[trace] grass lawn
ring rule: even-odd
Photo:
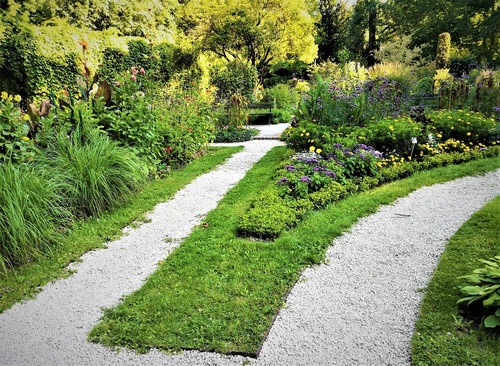
[[[358,219],[376,211],[381,204],[388,204],[420,187],[500,168],[500,158],[479,160],[456,166],[451,166],[418,173],[409,178],[352,196],[321,211],[311,213],[294,229],[284,233],[277,240],[266,242],[240,238],[235,235],[238,218],[249,206],[253,198],[268,184],[275,184],[274,169],[290,151],[279,146],[269,153],[251,169],[243,180],[226,195],[217,208],[207,215],[205,225],[195,228],[191,235],[167,258],[141,289],[126,297],[118,307],[107,310],[103,319],[91,332],[88,339],[110,346],[125,346],[144,352],[153,347],[170,351],[193,349],[250,355],[255,355],[262,343],[275,315],[283,305],[285,296],[305,266],[322,261],[326,250],[334,238],[350,228]]]
[[[472,365],[491,366],[500,365],[500,342],[499,333],[491,330],[486,331],[478,323],[464,317],[455,302],[463,296],[456,286],[464,282],[456,277],[470,274],[475,269],[484,266],[478,259],[487,259],[500,254],[500,197],[498,197],[474,214],[457,232],[450,240],[446,247],[433,277],[426,291],[413,339],[412,361],[414,365]]]
[[[233,147],[229,148],[211,148],[209,154],[205,155],[189,164],[182,169],[173,171],[167,178],[149,182],[142,190],[120,206],[96,218],[92,218],[75,224],[62,243],[38,261],[13,269],[6,273],[0,273],[0,312],[4,311],[20,300],[28,298],[37,293],[41,287],[51,281],[69,275],[66,268],[69,263],[77,260],[81,255],[90,250],[105,247],[105,242],[118,238],[122,235],[122,229],[135,221],[144,220],[144,215],[157,204],[173,197],[176,192],[198,176],[212,170],[233,154],[240,151],[243,147]]]

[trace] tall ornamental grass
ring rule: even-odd
[[[61,179],[75,190],[68,191],[67,203],[76,215],[81,217],[94,216],[114,205],[143,184],[147,175],[147,168],[132,151],[111,140],[105,135],[94,129],[83,130],[77,127],[69,136],[65,133],[58,134],[45,153],[40,156],[40,166],[45,170],[62,172]]]
[[[60,192],[62,191],[55,173],[52,176],[35,168],[31,165],[21,165],[17,166],[7,162],[0,165],[0,270],[5,271],[9,267],[29,262],[35,258],[57,240],[56,227],[59,221],[67,217],[67,213],[59,204],[61,200]]]

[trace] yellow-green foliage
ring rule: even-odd
[[[84,62],[82,41],[89,45],[85,54],[87,65],[93,74],[102,62],[103,52],[106,48],[111,48],[120,50],[126,53],[128,49],[127,43],[131,40],[140,38],[138,37],[127,37],[119,36],[117,31],[112,29],[103,31],[91,31],[85,28],[78,28],[68,25],[61,21],[49,26],[30,26],[37,52],[41,56],[59,63],[64,64],[66,56],[74,54],[82,72]]]
[[[441,69],[445,68],[449,66],[450,55],[451,45],[451,34],[446,32],[439,34],[436,59],[436,68]]]
[[[112,51],[114,55],[127,55],[129,51],[129,44],[140,42],[151,52],[152,48],[146,41],[139,37],[121,37],[116,30],[94,31],[69,25],[63,21],[53,21],[46,25],[37,26],[15,20],[3,23],[4,37],[0,39],[0,88],[14,94],[19,94],[25,98],[38,101],[48,98],[51,90],[56,91],[65,88],[77,92],[77,77],[85,75],[85,66],[90,74],[90,80],[104,62],[106,52]]]

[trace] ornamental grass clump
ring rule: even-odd
[[[29,262],[39,256],[42,252],[55,243],[58,237],[57,228],[60,223],[69,217],[69,213],[60,204],[63,199],[61,192],[72,188],[62,186],[58,177],[59,171],[44,172],[33,165],[14,165],[8,161],[0,165],[0,271],[5,271],[9,268]]]
[[[128,149],[120,146],[96,130],[88,130],[85,134],[79,127],[68,136],[64,133],[59,133],[39,159],[38,163],[43,169],[53,172],[61,172],[60,179],[74,189],[66,192],[66,205],[78,216],[94,216],[114,205],[132,192],[140,187],[147,177],[147,170],[137,156]]]

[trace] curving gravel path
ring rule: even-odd
[[[158,205],[150,215],[151,222],[127,231],[127,235],[109,244],[107,249],[88,252],[74,267],[77,271],[73,276],[47,285],[37,298],[15,306],[0,315],[0,365],[243,365],[409,365],[410,340],[422,296],[418,289],[426,286],[448,239],[476,210],[500,193],[500,170],[482,176],[465,178],[443,184],[423,188],[363,219],[348,233],[337,239],[327,254],[327,264],[306,269],[287,299],[286,306],[279,314],[257,359],[191,351],[169,356],[154,349],[146,355],[138,355],[128,350],[113,351],[102,346],[86,342],[86,335],[102,315],[101,308],[116,305],[122,296],[140,287],[147,276],[155,270],[158,261],[164,259],[219,201],[229,189],[239,181],[250,167],[279,142],[274,140],[255,140],[243,144],[246,148],[217,169],[198,178],[179,192],[172,200]]]

